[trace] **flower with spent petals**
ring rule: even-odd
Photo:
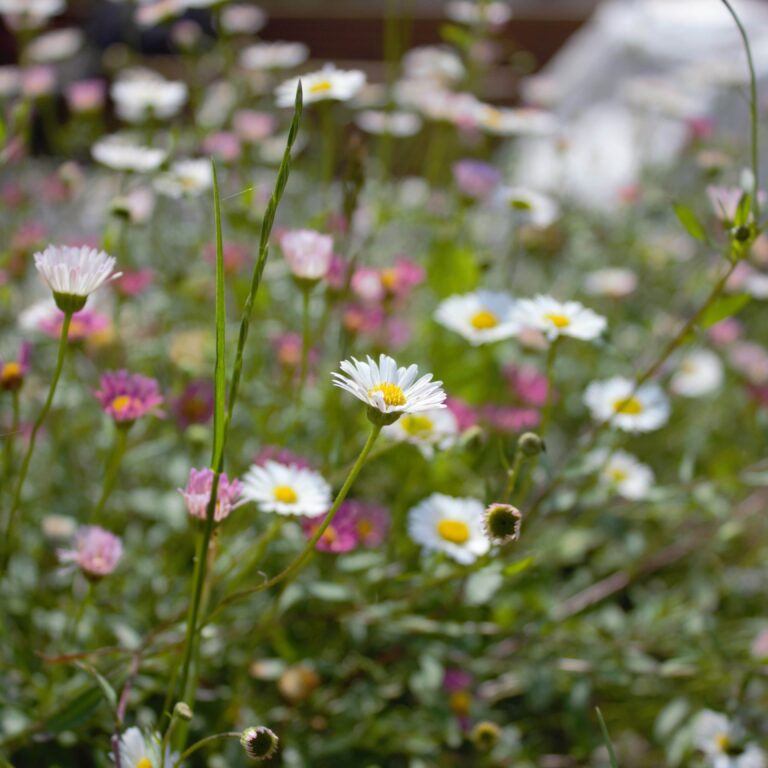
[[[275,91],[277,106],[282,107],[293,107],[299,82],[301,82],[303,91],[303,101],[305,105],[326,100],[347,101],[353,98],[364,87],[366,80],[366,74],[359,70],[345,70],[337,69],[332,65],[326,65],[323,69],[297,78],[293,78],[279,85]]]
[[[57,555],[62,563],[71,564],[79,568],[87,578],[97,579],[110,574],[115,570],[123,554],[122,541],[119,537],[98,526],[81,526],[75,534],[73,548],[58,550]]]
[[[14,392],[19,390],[23,384],[24,378],[29,370],[30,344],[25,342],[20,345],[19,352],[15,358],[4,361],[0,358],[0,391],[5,391]]]
[[[184,489],[177,489],[184,498],[189,514],[200,520],[207,520],[207,507],[211,496],[214,474],[212,470],[208,468],[198,470],[190,469],[187,485]],[[240,482],[236,478],[230,481],[224,472],[219,479],[214,516],[214,521],[218,523],[227,518],[232,510],[244,503],[240,498],[242,487]]]
[[[575,301],[570,301],[562,303],[549,296],[539,295],[532,299],[521,299],[516,304],[514,316],[521,327],[532,328],[544,332],[549,340],[553,341],[562,336],[568,336],[582,340],[592,340],[598,337],[605,329],[607,325],[606,319]]]
[[[49,246],[41,253],[34,254],[35,266],[43,279],[52,291],[57,305],[63,312],[72,312],[83,308],[88,296],[109,280],[119,277],[121,273],[114,273],[115,259],[102,251],[87,247]]]
[[[422,546],[425,552],[442,552],[463,565],[469,565],[490,550],[490,543],[485,533],[484,523],[485,515],[485,508],[481,501],[471,498],[456,498],[439,493],[434,493],[412,508],[408,514],[408,533],[414,541]]]
[[[119,741],[119,763],[122,768],[160,768],[161,764],[169,767],[177,765],[178,753],[172,753],[169,746],[163,747],[162,737],[157,733],[144,734],[138,727],[133,726],[125,730]],[[111,756],[115,763],[115,755]]]
[[[331,505],[331,487],[318,472],[293,464],[282,464],[268,459],[262,466],[252,465],[244,477],[242,495],[245,500],[255,502],[263,511],[286,515],[315,516],[326,513]]]
[[[104,411],[114,419],[120,425],[129,426],[137,419],[149,413],[162,417],[162,413],[156,410],[163,402],[158,383],[155,379],[136,374],[132,374],[125,370],[106,372],[101,378],[100,384],[101,389],[94,392]]]
[[[637,388],[632,380],[618,376],[602,381],[596,381],[589,384],[584,395],[584,401],[596,420],[607,422],[621,430],[631,432],[644,432],[656,430],[665,424],[669,417],[669,404],[660,386],[654,383],[645,384]]]
[[[385,424],[392,423],[405,413],[419,413],[436,408],[444,408],[445,395],[441,381],[432,381],[432,374],[426,374],[417,380],[418,369],[416,365],[398,368],[394,359],[381,353],[378,364],[369,355],[364,363],[354,358],[340,362],[342,373],[332,372],[333,384],[347,391],[368,405],[368,415],[371,420]],[[382,414],[385,418],[381,421],[376,414]]]
[[[328,273],[333,255],[333,240],[331,236],[324,235],[314,230],[302,229],[285,232],[280,239],[280,244],[287,263],[296,280],[314,283],[321,279]]]
[[[461,335],[474,346],[494,342],[515,336],[520,331],[520,326],[514,315],[515,301],[507,293],[482,290],[466,294],[450,296],[442,301],[437,308],[434,315],[435,320],[445,327]]]

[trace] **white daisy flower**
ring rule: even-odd
[[[375,110],[364,110],[356,118],[356,122],[359,127],[368,133],[376,135],[386,134],[397,137],[407,137],[417,134],[422,126],[422,119],[411,112],[396,111],[390,112]]]
[[[140,74],[117,81],[111,86],[110,93],[115,105],[118,116],[123,120],[133,123],[142,122],[150,118],[168,119],[179,113],[187,99],[187,85],[179,81],[169,81],[153,73],[142,71]]]
[[[474,346],[506,339],[516,335],[521,328],[514,316],[515,301],[507,293],[479,290],[468,294],[450,296],[441,302],[434,313],[435,320],[448,329],[460,334]]]
[[[155,189],[160,193],[174,199],[179,199],[186,196],[195,196],[211,188],[213,183],[212,169],[210,161],[206,158],[179,160],[173,163],[169,171],[157,177],[154,182]]]
[[[419,81],[429,81],[446,84],[460,80],[465,76],[466,70],[458,54],[450,48],[433,46],[424,46],[411,49],[403,57],[402,64],[406,78]]]
[[[607,323],[606,319],[575,301],[560,302],[550,296],[539,295],[532,299],[521,299],[517,301],[513,315],[521,327],[532,328],[544,332],[551,342],[562,336],[568,336],[582,340],[594,340],[605,330]]]
[[[91,153],[95,160],[109,168],[119,171],[142,172],[151,172],[160,167],[167,157],[166,150],[144,146],[128,135],[115,134],[101,139],[92,146]]]
[[[0,0],[0,15],[4,16],[12,29],[30,29],[41,26],[51,18],[64,12],[66,8],[65,0]]]
[[[593,452],[588,463],[600,472],[600,478],[603,483],[613,489],[617,495],[630,500],[638,500],[645,497],[654,484],[654,474],[651,468],[637,460],[633,455],[621,450],[610,451],[606,449],[601,449]]]
[[[552,136],[557,130],[559,124],[557,119],[551,112],[534,108],[500,108],[477,101],[474,118],[477,124],[489,134],[504,136]]]
[[[241,52],[239,60],[240,66],[248,70],[290,69],[303,63],[309,57],[309,49],[303,43],[274,41],[255,44],[247,47]]]
[[[687,397],[698,397],[707,395],[720,389],[724,378],[723,364],[718,355],[710,350],[701,349],[692,351],[684,355],[680,362],[676,372],[670,382],[670,388],[674,393]]]
[[[669,404],[660,386],[653,383],[643,385],[636,390],[633,380],[618,376],[609,379],[590,383],[584,394],[584,401],[595,419],[601,421],[610,421],[613,426],[628,432],[641,432],[652,431],[661,427],[669,420]]]
[[[501,26],[507,23],[512,17],[512,10],[506,2],[497,1],[489,2],[475,2],[471,0],[450,0],[446,6],[446,15],[451,19],[457,22],[470,25],[488,24],[492,26]]]
[[[713,768],[766,768],[768,761],[765,752],[753,743],[744,744],[744,732],[722,714],[711,710],[701,710],[693,721],[693,745],[711,760]]]
[[[119,277],[121,273],[113,273],[116,259],[101,251],[87,247],[50,246],[34,255],[35,266],[42,278],[52,291],[57,304],[62,311],[81,309],[84,305],[87,297],[107,281]],[[69,306],[71,301],[76,307]]]
[[[55,63],[68,59],[77,53],[82,47],[84,40],[84,35],[82,31],[76,28],[62,28],[38,36],[30,43],[26,50],[26,54],[30,60],[38,64]]]
[[[363,87],[366,81],[366,74],[359,70],[341,70],[332,65],[327,65],[321,70],[307,74],[289,80],[279,85],[275,90],[276,102],[278,107],[292,107],[295,100],[298,83],[302,82],[303,98],[303,103],[308,104],[326,100],[348,101],[356,95]]]
[[[260,31],[267,23],[267,14],[259,7],[242,3],[236,3],[224,7],[221,11],[219,22],[222,30],[228,34],[246,34],[253,35]]]
[[[547,228],[557,220],[560,214],[559,204],[552,198],[529,188],[501,186],[497,192],[497,198],[503,204],[511,207],[524,223],[538,229]]]
[[[455,445],[459,436],[458,422],[452,412],[446,408],[438,408],[418,413],[405,415],[392,425],[384,427],[383,433],[393,440],[410,443],[418,447],[422,454],[428,459],[434,455],[435,448],[446,450]]]
[[[484,531],[484,517],[485,507],[481,501],[470,498],[457,498],[434,492],[408,512],[408,533],[413,540],[424,548],[425,552],[444,552],[453,559],[464,565],[468,565],[490,550],[490,543]]]
[[[592,271],[586,274],[583,284],[583,289],[588,295],[605,296],[613,298],[619,298],[629,295],[635,291],[637,286],[637,275],[631,269],[617,268],[605,268]]]
[[[256,503],[262,511],[277,513],[283,515],[318,516],[326,513],[331,505],[331,488],[324,478],[318,472],[292,464],[283,464],[269,460],[262,466],[252,464],[242,481],[242,498]]]
[[[394,359],[382,353],[377,364],[369,355],[365,363],[354,358],[340,362],[340,367],[343,373],[332,372],[333,384],[347,391],[376,411],[395,416],[410,413],[419,413],[445,407],[444,402],[446,397],[441,381],[432,381],[432,373],[426,374],[417,380],[418,369],[416,365],[398,368]]]
[[[159,768],[163,761],[162,746],[162,740],[159,734],[155,733],[144,735],[139,728],[134,726],[127,729],[122,735],[119,742],[119,752],[121,768]],[[179,754],[171,752],[170,747],[166,747],[163,763],[167,766],[174,766]]]

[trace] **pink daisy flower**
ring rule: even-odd
[[[154,379],[137,374],[132,374],[125,370],[107,372],[101,378],[100,384],[101,389],[94,392],[104,411],[112,417],[116,422],[129,425],[142,416],[154,411],[156,416],[164,415],[155,409],[164,402],[159,390],[158,382]]]
[[[205,520],[207,507],[212,491],[214,473],[210,468],[200,470],[190,469],[188,481],[185,489],[178,489],[185,501],[189,514],[200,520]],[[236,478],[230,481],[225,472],[220,476],[217,494],[217,500],[214,515],[215,522],[220,522],[228,517],[232,510],[241,504],[240,497],[242,486]]]
[[[74,537],[73,548],[57,550],[57,555],[62,563],[71,564],[79,568],[87,578],[97,579],[110,574],[115,570],[123,554],[122,541],[119,537],[98,526],[83,526],[78,529]]]

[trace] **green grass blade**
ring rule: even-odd
[[[222,226],[221,219],[220,196],[215,162],[212,157],[213,187],[215,220],[216,258],[215,322],[216,326],[215,380],[214,435],[212,452],[211,467],[215,472],[222,472],[225,428],[226,394],[226,358],[225,351],[226,341],[225,334],[226,312]]]
[[[618,768],[618,764],[615,752],[603,716],[599,707],[595,708],[601,729],[606,747],[608,751],[611,768]]]

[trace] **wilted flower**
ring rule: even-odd
[[[243,479],[243,498],[248,501],[253,501],[264,511],[286,515],[315,516],[326,513],[331,505],[331,488],[319,472],[293,464],[283,464],[269,460],[262,466],[252,465]]]
[[[445,394],[443,390],[441,381],[432,381],[432,374],[426,374],[417,380],[418,366],[414,365],[398,368],[394,359],[382,353],[377,364],[369,355],[365,363],[354,358],[340,362],[342,373],[332,372],[333,384],[349,392],[369,406],[369,418],[377,420],[376,413],[386,414],[385,423],[392,423],[404,413],[420,413],[431,409],[444,407]]]
[[[553,341],[561,336],[568,336],[583,340],[594,340],[605,330],[607,324],[606,319],[575,301],[570,301],[562,303],[549,296],[539,295],[532,299],[520,299],[516,304],[513,316],[521,327],[533,328],[544,332],[549,340]]]
[[[637,389],[631,380],[621,377],[614,377],[607,380],[593,382],[588,385],[584,395],[584,401],[595,419],[602,421],[609,421],[614,426],[627,432],[641,432],[652,431],[664,425],[669,417],[669,405],[661,388],[656,384],[645,384]]]
[[[302,83],[304,104],[309,104],[320,101],[329,100],[347,101],[354,97],[362,88],[366,81],[365,73],[359,70],[343,70],[337,69],[332,65],[327,65],[321,70],[307,74],[287,81],[278,86],[275,91],[277,106],[282,107],[291,107],[294,103],[299,82]]]
[[[184,489],[177,489],[184,498],[189,514],[200,520],[207,520],[207,508],[212,492],[214,473],[209,467],[201,470],[190,469],[187,485]],[[219,478],[214,516],[214,521],[218,523],[227,518],[233,509],[244,503],[240,498],[242,487],[237,479],[229,480],[226,473],[222,473]]]
[[[15,359],[5,360],[0,360],[0,391],[16,391],[20,389],[23,384],[26,375],[29,369],[29,362],[31,345],[28,343],[22,343],[19,348],[19,352]]]
[[[493,503],[486,508],[484,514],[484,527],[486,535],[492,543],[502,545],[519,539],[522,519],[522,515],[519,510],[510,504],[500,503]]]
[[[247,728],[241,735],[240,742],[246,753],[252,759],[258,761],[268,759],[274,755],[278,747],[279,740],[275,733],[268,728],[261,726]]]
[[[468,498],[456,498],[435,492],[413,508],[408,512],[408,531],[411,538],[427,552],[437,551],[444,552],[462,565],[469,565],[489,550],[490,544],[484,532],[484,506],[479,500]]]
[[[516,335],[521,328],[513,314],[515,303],[511,296],[502,292],[480,290],[466,294],[449,296],[438,305],[434,315],[436,321],[445,327],[458,333],[474,346],[506,339]]]
[[[100,384],[101,389],[94,392],[104,411],[114,419],[120,425],[129,426],[137,419],[147,414],[163,415],[156,410],[163,402],[158,383],[155,379],[132,373],[124,370],[106,372],[101,378]]]
[[[97,579],[110,574],[114,571],[123,554],[122,541],[119,537],[98,526],[83,526],[78,529],[75,536],[73,549],[61,549],[57,551],[58,557],[62,563],[75,565],[89,578]]]
[[[143,734],[139,728],[134,726],[127,729],[122,735],[119,742],[119,755],[121,768],[159,768],[162,762],[167,766],[174,766],[178,758],[178,753],[172,753],[170,747],[166,746],[164,756],[163,754],[162,737],[157,733]]]
[[[283,233],[280,239],[280,244],[289,267],[294,277],[301,281],[306,281],[313,283],[323,278],[329,270],[333,253],[333,238],[313,230],[293,230]]]

